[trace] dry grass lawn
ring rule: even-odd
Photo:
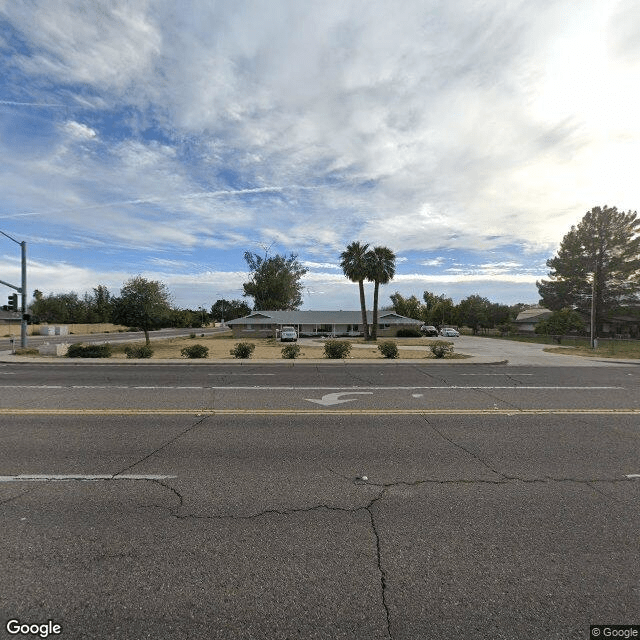
[[[60,323],[51,323],[50,325],[42,324],[28,325],[27,330],[27,335],[40,335],[40,328],[47,326],[58,326],[62,325],[68,327],[70,334],[116,333],[127,331],[128,327],[124,325],[117,325],[110,323],[78,324]],[[20,336],[21,330],[21,326],[19,322],[3,325],[4,337],[15,336]]]
[[[587,345],[583,345],[572,347],[563,347],[549,348],[543,349],[546,351],[570,355],[605,358],[634,359],[640,359],[640,342],[636,341],[606,341],[602,340],[596,350]]]
[[[196,338],[180,337],[152,341],[153,359],[182,359],[181,350],[186,347],[198,344],[205,346],[209,349],[208,359],[236,359],[229,352],[241,340],[226,336],[197,336]],[[278,342],[273,338],[267,339],[250,339],[244,340],[256,345],[251,359],[269,359],[282,360],[281,352],[285,344]],[[425,346],[423,350],[400,350],[399,358],[415,359],[434,358],[428,346],[433,340],[419,338],[415,339],[392,339],[399,345]],[[349,358],[366,359],[384,359],[376,345],[365,347],[352,347]],[[300,345],[301,349],[300,359],[324,359],[324,345],[318,342],[316,346]],[[114,350],[112,358],[127,358],[124,352],[125,346],[142,346],[144,342],[130,342],[125,344],[114,345]],[[454,358],[465,357],[459,354],[453,354]],[[389,339],[380,339],[379,343],[384,341]]]

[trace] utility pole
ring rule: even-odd
[[[27,275],[26,258],[27,246],[25,241],[21,241],[21,292],[22,296],[21,315],[22,316],[21,323],[21,348],[27,348],[27,317],[26,313],[27,307]]]
[[[591,348],[594,349],[597,345],[595,334],[596,322],[596,307],[595,303],[596,295],[596,271],[594,270],[593,276],[592,287],[591,302],[590,325],[590,336]]]
[[[27,273],[26,260],[27,244],[25,241],[19,242],[9,235],[2,231],[0,233],[21,246],[21,287],[0,280],[0,284],[3,284],[19,292],[22,296],[21,307],[21,348],[27,348],[27,318],[26,314],[27,294]]]

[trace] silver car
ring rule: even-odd
[[[452,328],[443,328],[441,331],[441,335],[445,337],[459,337],[460,335],[458,331]]]
[[[282,342],[287,342],[289,341],[296,342],[298,337],[295,329],[291,326],[284,326],[281,331],[280,338]]]

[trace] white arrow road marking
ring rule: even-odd
[[[349,395],[373,395],[373,392],[343,392],[339,393],[334,393],[326,394],[320,399],[305,399],[311,402],[325,406],[329,406],[347,402],[355,400],[354,398],[340,399],[340,396]]]

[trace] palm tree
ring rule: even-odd
[[[369,245],[354,241],[348,245],[345,251],[341,253],[341,260],[340,265],[345,276],[353,282],[357,282],[359,286],[360,299],[363,329],[363,333],[366,340],[369,340],[369,329],[366,310],[364,287],[364,280],[368,278],[368,268],[367,255]]]
[[[377,247],[367,252],[366,260],[367,266],[367,280],[374,282],[374,296],[373,315],[371,335],[372,340],[377,340],[378,318],[378,303],[379,285],[388,283],[395,276],[395,263],[396,257],[393,251],[386,247]]]

